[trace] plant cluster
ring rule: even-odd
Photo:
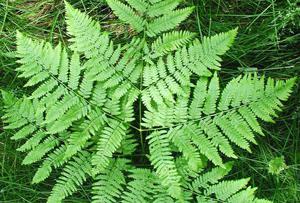
[[[66,2],[66,22],[71,45],[66,48],[60,43],[53,47],[49,42],[34,40],[18,32],[17,37],[17,55],[20,66],[17,70],[20,77],[27,80],[25,86],[31,89],[32,93],[19,98],[8,92],[2,92],[6,112],[2,119],[8,124],[4,128],[18,130],[11,138],[15,140],[24,140],[24,144],[17,151],[28,152],[22,163],[26,165],[41,162],[31,183],[38,183],[48,178],[53,170],[62,170],[48,199],[48,203],[57,203],[76,192],[88,179],[92,181],[92,198],[94,202],[247,202],[261,203],[270,201],[256,198],[254,194],[256,188],[248,186],[249,178],[231,180],[223,179],[231,170],[233,163],[227,160],[239,158],[235,149],[240,148],[251,152],[250,143],[256,144],[255,135],[265,135],[258,121],[272,122],[289,96],[296,79],[276,80],[254,73],[243,74],[233,79],[223,87],[220,84],[221,56],[230,48],[237,34],[236,29],[198,40],[194,33],[177,29],[178,25],[192,13],[193,7],[180,8],[181,0],[107,0],[108,5],[119,19],[134,29],[137,35],[126,44],[115,44],[109,37],[109,33],[101,30],[100,24]],[[150,161],[151,166],[141,167],[134,162],[137,151]]]

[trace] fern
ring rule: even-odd
[[[238,158],[236,147],[251,152],[251,143],[256,144],[255,136],[264,134],[259,121],[272,122],[290,95],[296,79],[275,80],[256,73],[243,74],[233,79],[224,86],[220,82],[218,72],[221,68],[222,56],[230,48],[237,34],[236,29],[198,40],[193,32],[178,30],[178,25],[191,14],[193,7],[181,7],[181,0],[107,0],[108,5],[119,19],[136,30],[135,36],[128,43],[120,45],[114,44],[107,32],[101,30],[100,24],[65,2],[67,30],[70,44],[68,48],[59,43],[55,46],[41,40],[34,40],[17,31],[17,55],[20,66],[16,70],[21,78],[27,81],[24,87],[30,87],[27,94],[19,98],[10,93],[2,91],[5,113],[2,118],[5,124],[5,129],[13,132],[12,139],[23,143],[17,150],[26,153],[23,164],[41,163],[31,183],[38,183],[48,178],[54,170],[61,171],[51,192],[48,202],[61,202],[69,196],[77,192],[88,180],[92,182],[91,199],[95,202],[203,202],[269,202],[254,197],[255,188],[247,186],[249,179],[229,180],[225,177],[233,167],[231,162],[223,162],[228,158]],[[147,164],[143,169],[137,163]]]
[[[93,185],[93,202],[106,202],[110,203],[111,202],[116,202],[118,198],[119,200],[121,194],[124,189],[123,187],[126,183],[125,178],[123,171],[129,170],[127,164],[128,160],[116,159],[118,160],[111,161],[110,166],[109,166],[95,178],[95,182]]]
[[[51,203],[58,202],[59,202],[76,191],[78,188],[78,186],[82,185],[85,180],[86,182],[86,179],[87,175],[91,175],[91,165],[89,164],[90,154],[86,152],[85,153],[81,153],[71,161],[64,167],[64,170],[61,175],[56,184],[53,188],[50,197],[49,197],[47,202]]]
[[[176,169],[176,167],[172,156],[170,147],[169,146],[169,142],[167,137],[163,131],[156,131],[158,132],[154,132],[147,138],[149,139],[150,155],[150,160],[156,170],[156,172],[161,181],[162,186],[169,187],[168,191],[171,196],[180,200],[182,193],[180,186],[180,177]]]

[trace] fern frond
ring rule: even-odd
[[[219,80],[216,74],[217,73],[215,73],[210,82],[208,86],[208,88],[204,104],[203,109],[203,113],[207,115],[208,115],[215,112],[216,110],[216,103],[219,96],[220,91],[219,88]]]
[[[25,158],[23,160],[22,164],[27,165],[31,164],[38,161],[47,153],[58,145],[58,142],[56,138],[52,136],[49,136],[40,144],[27,154]]]
[[[47,131],[51,134],[55,134],[63,131],[70,127],[72,124],[74,122],[86,116],[90,110],[90,106],[82,102],[80,103],[75,105],[68,109],[64,115],[63,115],[58,119],[52,123],[49,124],[48,129]]]
[[[191,73],[189,70],[182,65],[182,59],[180,55],[176,55],[173,57],[172,55],[168,55],[167,59],[167,63],[166,65],[161,57],[156,64],[151,65],[153,66],[146,66],[143,73],[144,83],[145,88],[142,93],[142,99],[144,103],[148,109],[152,109],[152,100],[159,105],[170,102],[171,103],[175,103],[174,95],[180,96],[185,94],[183,87],[190,85],[189,80]]]
[[[65,114],[70,108],[74,106],[80,102],[79,98],[77,97],[73,94],[69,94],[69,95],[64,96],[61,100],[56,102],[46,110],[46,115],[45,119],[44,124],[51,123],[59,118]],[[60,111],[57,111],[57,109],[60,109]]]
[[[218,167],[214,168],[210,171],[201,174],[193,181],[191,186],[197,194],[197,198],[196,196],[198,202],[210,202],[215,203],[220,202],[235,203],[244,202],[248,203],[263,202],[271,202],[269,201],[255,198],[254,192],[256,191],[256,188],[246,187],[248,188],[244,189],[245,188],[250,178],[241,179],[237,180],[222,180],[229,172],[232,168],[232,163],[230,162],[225,164],[225,168]]]
[[[60,167],[64,163],[68,160],[64,159],[64,155],[66,150],[66,146],[64,145],[63,145],[56,149],[50,154],[48,156],[43,162],[42,164],[36,172],[32,180],[32,183],[38,183],[44,180],[49,176],[52,171],[53,167],[56,168]]]
[[[232,148],[231,144],[227,138],[221,133],[219,129],[214,122],[210,119],[206,119],[204,120],[199,122],[199,123],[198,127],[202,130],[204,134],[206,134],[209,139],[211,139],[211,144],[217,147],[218,147],[221,152],[228,157],[237,158]]]
[[[107,2],[110,7],[119,18],[123,21],[129,24],[138,32],[142,31],[145,23],[144,19],[134,12],[134,10],[125,4],[124,4],[117,0],[107,0]],[[141,7],[144,11],[145,9],[142,4],[137,8],[141,9]]]
[[[209,80],[205,77],[201,77],[197,82],[196,86],[195,86],[192,99],[189,110],[189,114],[193,120],[194,119],[198,118],[201,116],[201,112],[203,112],[203,107],[204,105],[207,92],[207,80]]]
[[[188,56],[190,59],[191,63],[189,67],[190,70],[194,73],[198,75],[203,75],[203,71],[206,71],[210,69],[215,70],[219,70],[221,65],[220,62],[223,60],[219,57],[222,55],[230,48],[237,34],[237,29],[235,29],[230,31],[218,34],[211,37],[206,37],[200,42],[196,40],[193,45],[188,48]]]
[[[93,203],[112,203],[117,202],[118,199],[120,199],[121,194],[123,190],[123,186],[125,185],[125,177],[123,173],[123,172],[127,167],[128,161],[123,159],[117,159],[112,161],[105,171],[101,172],[100,174],[96,176],[92,191],[93,195]]]
[[[79,82],[81,69],[79,55],[76,53],[75,52],[72,56],[70,63],[70,65],[69,72],[70,70],[69,77],[68,85],[71,89],[75,90],[78,89]]]
[[[205,81],[198,83],[195,89],[194,98],[191,104],[190,112],[195,112],[196,108],[198,112],[204,111],[206,115],[217,114],[207,118],[199,123],[199,127],[210,137],[212,142],[219,146],[220,150],[226,155],[233,157],[235,156],[228,142],[220,133],[218,129],[231,141],[240,147],[249,151],[250,151],[249,142],[256,143],[254,137],[253,131],[262,134],[262,131],[257,121],[257,117],[268,121],[272,121],[271,117],[276,115],[274,110],[279,111],[281,106],[280,99],[277,95],[276,83],[271,82],[268,80],[267,84],[268,88],[265,88],[264,83],[264,78],[258,79],[256,75],[245,75],[245,76],[234,79],[227,85],[221,95],[220,100],[215,95],[213,100],[207,100],[210,99],[207,95],[213,95],[217,92],[215,89],[213,94],[209,93],[209,89],[202,95],[197,96],[200,86],[203,92],[207,86]],[[286,91],[284,94],[289,94],[294,79],[285,82],[281,81],[276,82]],[[205,112],[205,103],[209,101],[214,103],[209,105],[210,110]],[[200,118],[199,113],[194,116],[192,113],[192,118]],[[268,101],[268,107],[265,108],[264,101]],[[217,108],[210,108],[215,105],[218,101]],[[222,110],[219,113],[216,109]],[[284,88],[282,84],[287,84]],[[247,90],[251,87],[251,92]],[[255,90],[259,87],[259,91]],[[272,91],[272,94],[267,93]]]
[[[64,157],[64,159],[71,157],[83,148],[84,148],[88,140],[98,132],[104,125],[106,121],[106,117],[105,116],[99,109],[96,109],[87,115],[87,119],[79,126],[79,130],[78,130],[71,134],[68,140],[68,143],[66,151]]]
[[[261,201],[266,203],[270,203],[270,201],[265,201],[257,199],[254,200],[255,196],[254,195],[255,190],[256,192],[256,188],[254,188],[248,187],[248,188],[237,193],[233,195],[229,198],[227,202],[241,202],[250,203],[261,202]]]
[[[210,82],[205,78],[200,78],[194,90],[194,97],[191,103],[188,111],[190,115],[191,123],[197,123],[196,126],[185,123],[190,119],[184,119],[180,122],[179,117],[174,117],[175,113],[174,110],[178,111],[174,104],[161,101],[155,108],[146,104],[148,110],[145,114],[144,122],[146,127],[161,126],[171,126],[175,124],[181,126],[186,129],[186,126],[192,129],[193,134],[194,144],[199,147],[200,152],[206,156],[210,160],[217,165],[223,165],[218,150],[227,156],[236,158],[230,143],[231,141],[241,148],[250,151],[250,143],[256,143],[254,133],[255,132],[263,133],[257,121],[258,118],[268,121],[272,121],[272,117],[276,115],[275,111],[278,111],[282,105],[276,91],[280,91],[280,95],[289,94],[294,79],[285,82],[279,81],[276,83],[268,80],[265,88],[264,82],[264,78],[260,79],[255,75],[246,75],[232,80],[219,97],[219,85],[216,73],[213,77]],[[152,83],[156,81],[152,79],[158,77],[154,75],[145,82]],[[151,99],[158,100],[150,95],[147,102],[151,104]],[[159,75],[160,72],[165,74],[165,71],[156,71],[155,73]],[[183,97],[177,97],[177,99],[183,102]],[[248,91],[249,86],[254,91]],[[286,93],[283,93],[282,89],[285,89]],[[156,90],[156,95],[160,92]],[[182,115],[187,114],[184,111]],[[259,91],[255,90],[259,88]]]
[[[151,17],[155,17],[168,13],[176,8],[182,0],[164,0],[162,1],[154,1],[150,2],[153,4],[149,7],[147,14]]]
[[[172,31],[174,32],[165,33],[160,37],[153,42],[151,46],[151,53],[150,57],[152,58],[156,58],[165,55],[165,54],[178,49],[178,48],[182,47],[188,43],[194,38],[195,34],[187,31]]]
[[[187,8],[171,11],[156,19],[149,23],[148,22],[146,34],[150,37],[154,37],[159,34],[166,31],[170,30],[176,27],[177,26],[183,21],[192,13],[193,9],[193,7],[187,7]]]
[[[133,134],[126,133],[125,137],[124,138],[121,143],[121,145],[118,150],[121,154],[127,155],[131,155],[132,154],[136,151],[138,144],[135,138],[135,135]]]
[[[93,172],[95,174],[99,173],[107,167],[109,163],[109,160],[121,145],[121,143],[126,134],[126,126],[122,123],[118,121],[111,119],[107,122],[109,126],[104,127],[104,128],[101,133],[100,136],[98,143],[97,151],[95,155],[93,155],[92,160],[92,164],[94,165]]]
[[[248,178],[244,179],[243,179],[231,181],[223,181],[214,185],[211,186],[206,189],[205,194],[208,195],[215,194],[217,198],[218,199],[224,201],[234,194],[238,191],[246,186],[250,179]]]
[[[17,53],[20,58],[19,62],[23,65],[17,70],[22,72],[21,76],[26,78],[30,77],[29,83],[33,84],[30,80],[41,75],[39,74],[45,72],[48,78],[41,82],[40,85],[31,95],[30,99],[41,99],[38,101],[40,108],[44,105],[47,106],[51,104],[51,108],[47,108],[46,119],[41,125],[47,124],[48,132],[52,134],[58,133],[70,127],[73,122],[85,116],[89,110],[89,106],[85,104],[85,101],[80,100],[78,94],[75,90],[78,86],[78,78],[81,70],[79,62],[79,56],[74,53],[70,66],[70,78],[63,78],[65,84],[58,78],[62,78],[60,68],[62,66],[66,66],[67,61],[65,51],[59,45],[53,49],[48,43],[33,41],[31,39],[24,36],[19,32],[17,38],[18,45]],[[51,61],[45,57],[49,54],[52,56]],[[68,81],[71,90],[66,87]],[[57,108],[61,107],[61,111],[57,113]],[[32,70],[28,75],[28,69]],[[44,111],[42,107],[40,114]],[[61,61],[62,57],[62,63],[56,63]],[[60,100],[61,96],[64,99]],[[28,47],[24,47],[25,44]],[[64,72],[66,71],[64,67]]]
[[[176,129],[171,129],[168,133],[169,138],[172,143],[178,148],[181,153],[182,151],[183,156],[188,162],[188,164],[191,170],[198,171],[199,169],[202,165],[202,160],[200,156],[200,154],[197,149],[193,144],[190,139],[190,136],[181,131],[180,132],[180,128],[174,128]]]
[[[103,47],[106,49],[108,44],[109,44],[107,36],[105,34],[101,34],[100,26],[98,22],[94,21],[89,17],[78,10],[73,8],[70,4],[65,1],[66,14],[67,30],[70,35],[74,37],[69,40],[73,43],[70,47],[73,50],[80,53],[84,53],[87,58],[97,55]]]
[[[148,7],[151,5],[146,1],[148,0],[126,0],[126,1],[128,4],[139,12],[144,13],[147,9],[148,11]]]
[[[185,129],[187,130],[183,131],[191,135],[191,138],[193,142],[198,148],[200,152],[204,155],[216,165],[223,166],[222,159],[218,153],[218,151],[216,147],[213,144],[206,136],[202,134],[201,129],[194,125],[186,125]]]
[[[236,30],[234,30],[214,36],[210,39],[205,39],[202,44],[196,43],[188,48],[182,48],[173,55],[169,54],[165,63],[163,59],[158,60],[157,64],[152,64],[145,67],[143,74],[144,81],[143,85],[147,87],[142,93],[143,102],[150,111],[152,108],[149,104],[153,101],[159,104],[165,103],[164,99],[170,102],[174,102],[173,95],[182,95],[183,90],[182,89],[183,86],[191,86],[189,78],[193,73],[202,76],[211,76],[212,74],[209,69],[218,69],[220,60],[219,55],[222,55],[230,46],[236,35]],[[208,95],[205,103],[204,111],[209,114],[210,112],[214,110],[216,104],[213,103],[218,96],[217,83],[218,78],[215,76],[209,87],[211,93],[215,93],[215,95],[211,94]],[[194,101],[195,108],[200,109]],[[225,36],[226,40],[221,41]],[[195,109],[190,112],[197,112]],[[211,41],[210,45],[207,41]],[[204,98],[204,94],[200,96]],[[211,46],[212,43],[215,47]],[[208,60],[212,60],[209,63]]]
[[[127,203],[148,202],[154,197],[152,197],[154,192],[152,188],[155,188],[155,182],[157,181],[157,177],[148,169],[131,169],[130,172],[129,178],[133,179],[132,180],[128,182],[126,189],[123,193],[122,196],[122,203]]]
[[[164,131],[156,131],[149,135],[147,138],[149,141],[150,155],[150,159],[151,163],[154,167],[158,176],[161,180],[161,184],[165,187],[168,187],[168,191],[169,195],[177,199],[181,199],[182,197],[182,190],[180,186],[180,177],[176,169],[175,164],[173,158],[171,154],[171,150],[169,146],[169,142],[168,137]]]
[[[42,140],[47,136],[46,132],[42,131],[38,131],[34,133],[32,137],[27,140],[24,144],[17,149],[17,150],[22,152],[30,150],[34,148],[39,145]]]
[[[51,194],[48,199],[46,203],[56,203],[60,202],[68,196],[72,194],[76,191],[77,191],[79,186],[80,186],[86,181],[87,177],[87,176],[91,176],[92,167],[91,167],[90,163],[91,155],[87,152],[82,152],[75,157],[70,161],[68,163],[64,168],[64,169],[52,190]]]
[[[219,182],[219,180],[223,179],[231,170],[233,165],[232,162],[229,162],[224,164],[224,168],[220,167],[216,167],[209,171],[201,175],[195,179],[193,181],[191,185],[193,189],[194,190],[199,193],[200,191],[201,190],[206,188],[211,184],[215,184]]]

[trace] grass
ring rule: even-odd
[[[195,5],[195,12],[184,25],[187,29],[195,31],[199,37],[210,35],[237,27],[239,27],[239,34],[234,46],[225,57],[223,62],[222,77],[223,83],[240,73],[254,70],[271,77],[283,79],[300,75],[300,1],[294,0],[254,0],[250,1],[244,0],[186,0],[185,4]],[[240,161],[236,163],[235,170],[231,175],[237,177],[251,177],[252,185],[258,187],[258,196],[270,199],[276,202],[300,202],[300,85],[298,85],[285,107],[275,125],[263,125],[266,136],[258,139],[258,145],[252,147],[252,154],[240,151]],[[34,36],[44,38],[52,42],[62,41],[66,43],[66,35],[63,14],[63,2],[59,0],[18,0],[14,1],[2,0],[0,6],[0,88],[12,91],[20,95],[24,93],[22,80],[16,80],[17,74],[13,71],[17,66],[14,56],[15,45],[14,45],[16,29]],[[10,140],[10,134],[0,131],[0,202],[14,203],[25,202],[44,202],[49,193],[49,189],[52,182],[51,178],[41,185],[30,185],[31,178],[36,170],[34,166],[21,166],[22,154],[15,150],[19,144]],[[111,14],[103,1],[99,0],[72,0],[72,4],[93,16],[101,22],[103,29],[111,31],[115,35],[120,35],[125,40],[133,34],[128,27],[121,26],[117,19]],[[269,164],[272,159],[283,156],[287,166],[279,175],[269,174]],[[90,202],[85,192],[91,188],[83,188],[76,197],[69,198],[67,202]]]

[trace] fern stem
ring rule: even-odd
[[[193,1],[193,2],[195,6],[196,14],[197,23],[200,36],[201,40],[203,39],[203,35],[202,31],[201,26],[199,15],[199,1],[200,0],[196,1],[197,2],[196,5],[195,5],[195,1]]]

